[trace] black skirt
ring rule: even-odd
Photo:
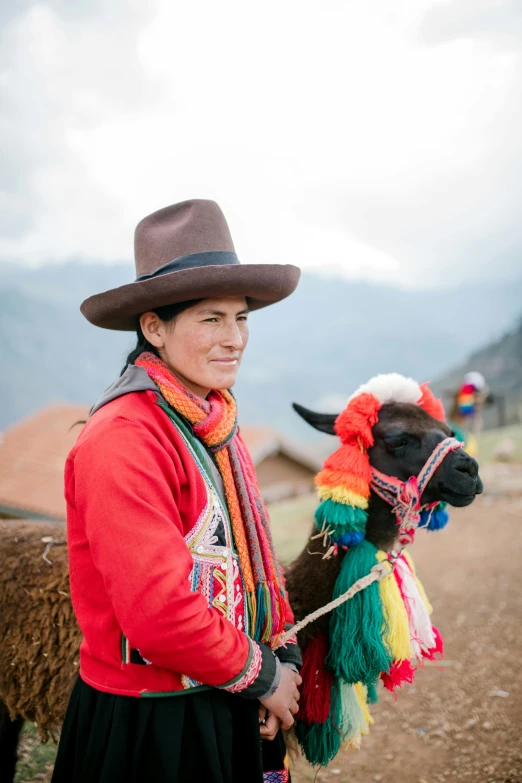
[[[285,768],[285,745],[281,731],[273,741],[261,740],[257,711],[259,703],[217,689],[163,698],[140,698],[115,695],[97,691],[78,677],[72,692],[62,730],[53,776],[52,783],[189,783],[284,783],[291,779]]]

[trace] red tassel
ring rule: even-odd
[[[318,723],[323,724],[328,720],[330,709],[331,687],[334,672],[325,670],[325,662],[328,652],[328,644],[326,636],[320,633],[311,640],[304,653],[302,669],[300,673],[303,681],[301,686],[298,719],[308,724]]]
[[[423,657],[429,660],[441,660],[444,656],[444,641],[442,636],[436,627],[433,626],[432,628],[436,641],[435,646],[426,652],[423,651]]]
[[[337,433],[343,444],[347,444],[353,442],[360,442],[363,448],[366,449],[373,445],[374,441],[372,428],[377,421],[379,409],[382,405],[379,400],[371,394],[366,393],[362,393],[352,400],[339,416],[336,421],[335,428]]]
[[[446,421],[446,417],[443,405],[440,399],[436,398],[430,388],[428,383],[421,384],[422,396],[418,404],[430,415],[437,420],[445,422]]]
[[[412,667],[411,662],[407,659],[399,662],[395,660],[391,666],[389,672],[384,672],[380,675],[385,688],[394,694],[396,699],[395,689],[401,687],[404,682],[413,683],[415,673],[416,669]]]

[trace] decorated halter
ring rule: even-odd
[[[417,526],[438,529],[446,525],[448,517],[442,503],[430,508],[421,506],[420,501],[422,494],[435,470],[448,453],[458,447],[458,442],[450,439],[439,445],[417,479],[411,479],[403,485],[398,479],[380,474],[371,468],[368,450],[374,444],[373,429],[382,405],[394,402],[418,405],[435,419],[445,422],[445,414],[441,401],[435,398],[427,384],[420,385],[412,379],[395,374],[377,376],[358,389],[336,421],[335,428],[341,442],[341,447],[326,459],[323,469],[315,478],[321,502],[316,511],[316,522],[319,532],[328,535],[334,546],[351,547],[361,543],[365,537],[368,504],[371,490],[378,485],[383,497],[395,507],[402,536],[410,540]]]
[[[462,447],[462,443],[455,438],[449,437],[438,444],[417,477],[410,477],[405,483],[397,478],[386,475],[372,467],[371,472],[371,490],[392,506],[396,515],[399,528],[398,538],[402,547],[413,543],[415,533],[421,521],[421,515],[422,511],[432,512],[440,503],[436,502],[422,506],[421,501],[422,496],[429,482],[440,465],[448,454]]]
[[[431,608],[410,556],[405,550],[393,554],[379,550],[365,538],[368,506],[371,490],[393,506],[397,517],[401,546],[411,543],[417,527],[442,528],[449,518],[442,504],[422,505],[422,495],[438,467],[448,454],[461,446],[455,438],[447,438],[437,446],[419,475],[404,482],[371,469],[368,450],[374,444],[373,431],[381,405],[394,402],[418,405],[437,420],[445,421],[444,409],[425,383],[421,386],[411,379],[394,374],[375,377],[356,392],[336,421],[335,430],[341,441],[341,447],[326,459],[323,469],[316,478],[320,500],[316,513],[317,537],[322,536],[328,543],[326,556],[342,556],[339,573],[334,587],[328,635],[318,631],[304,650],[301,697],[296,732],[305,755],[312,764],[326,765],[342,747],[357,747],[372,722],[368,705],[377,700],[377,683],[393,692],[404,683],[413,681],[415,670],[426,659],[440,658],[443,652],[442,638],[430,621]],[[391,567],[387,576],[381,568],[385,562]],[[378,579],[370,580],[377,570],[381,573]]]

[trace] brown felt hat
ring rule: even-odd
[[[300,276],[299,268],[292,265],[264,264],[239,264],[228,226],[220,207],[211,200],[190,200],[164,208],[143,219],[135,230],[135,249],[136,281],[90,297],[81,304],[81,313],[94,325],[109,329],[128,331],[137,329],[139,316],[143,313],[161,306],[196,299],[220,296],[245,296],[251,309],[259,309],[282,300],[295,290]]]

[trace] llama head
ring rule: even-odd
[[[438,444],[453,434],[446,422],[443,406],[434,396],[427,384],[420,385],[412,379],[396,374],[378,375],[362,386],[353,394],[344,410],[339,415],[314,413],[298,405],[293,405],[297,412],[316,429],[339,437],[342,445],[326,459],[323,470],[315,477],[321,502],[316,512],[316,522],[319,530],[328,530],[333,541],[344,546],[354,546],[364,540],[370,494],[371,468],[404,481],[418,475]],[[447,456],[431,478],[423,495],[423,504],[443,502],[456,506],[468,505],[482,489],[477,463],[460,449]],[[433,517],[433,527],[441,527],[443,517]]]

